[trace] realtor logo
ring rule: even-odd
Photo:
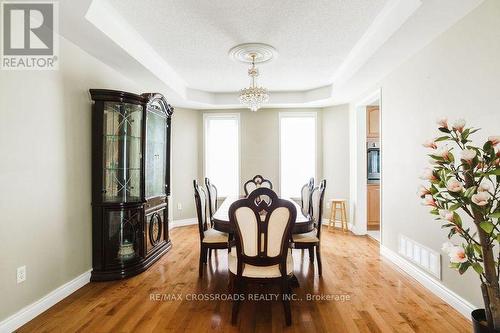
[[[58,69],[58,18],[57,3],[53,2],[36,2],[4,1],[1,6],[2,30],[2,48],[0,68],[6,70],[51,70]]]

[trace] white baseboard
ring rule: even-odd
[[[475,306],[451,290],[446,287],[440,282],[415,266],[395,252],[381,244],[380,247],[380,254],[397,266],[421,284],[426,288],[451,306],[465,317],[470,320],[470,316],[471,312],[479,307]]]
[[[74,292],[90,282],[91,269],[54,290],[40,299],[22,309],[4,320],[0,322],[0,332],[3,333],[12,332],[31,320],[57,303],[67,297]]]
[[[175,220],[170,223],[170,225],[169,229],[184,226],[197,224],[197,218],[189,218],[187,219]]]

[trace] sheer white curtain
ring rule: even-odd
[[[231,196],[238,195],[239,191],[239,115],[225,114],[223,115],[204,115],[205,163],[205,174],[217,188],[218,192],[218,196]]]
[[[310,178],[315,176],[316,164],[316,113],[280,113],[280,169],[281,197],[300,197],[301,188]]]

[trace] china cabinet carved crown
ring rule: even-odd
[[[93,234],[93,267],[91,279],[97,281],[125,278],[142,272],[169,250],[171,246],[168,228],[168,209],[170,193],[170,156],[171,118],[174,110],[167,102],[163,95],[148,93],[140,95],[119,91],[99,89],[91,89],[92,107],[92,204]]]

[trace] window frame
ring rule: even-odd
[[[318,121],[318,117],[317,112],[313,111],[297,112],[291,112],[279,112],[278,117],[278,152],[279,168],[278,175],[280,191],[280,195],[283,195],[282,168],[282,160],[281,156],[282,146],[281,138],[282,126],[281,120],[284,118],[298,118],[303,117],[314,118],[314,146],[314,173],[313,177],[317,180],[318,170]],[[301,196],[289,198],[292,199],[300,199]],[[307,179],[303,181],[308,181]]]
[[[232,120],[236,119],[237,123],[237,133],[238,131],[237,140],[238,140],[237,145],[238,149],[237,164],[238,164],[237,171],[237,191],[236,195],[240,196],[241,188],[241,134],[240,113],[203,113],[203,174],[203,178],[208,177],[207,172],[207,151],[208,139],[207,141],[208,129],[207,131],[208,120],[213,119],[219,119]],[[221,196],[222,199],[226,197]]]

